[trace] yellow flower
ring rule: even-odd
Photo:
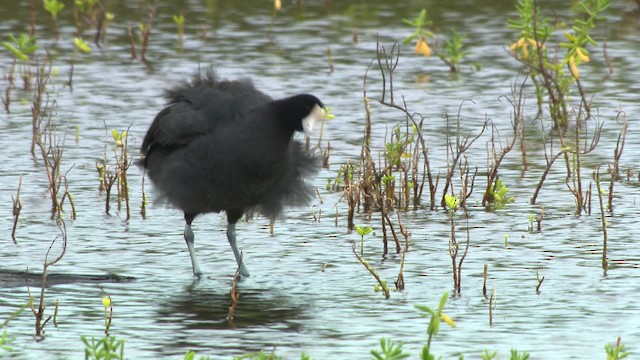
[[[105,309],[111,306],[111,301],[110,297],[103,297],[102,302],[103,305]]]
[[[278,11],[281,9],[282,3],[281,5],[281,0],[274,0],[274,7],[276,11]]]
[[[430,51],[431,51],[423,36],[420,36],[420,37],[416,46],[415,50],[416,54],[422,54],[426,57],[430,57]]]
[[[518,39],[518,41],[510,46],[510,50],[515,52],[517,49],[521,49],[522,57],[525,59],[527,59],[529,55],[528,52],[528,46],[526,37],[522,37]]]
[[[441,313],[440,318],[441,316],[441,320],[448,324],[450,327],[455,328],[456,326],[455,322],[447,315],[443,313]]]
[[[579,48],[580,47],[576,48],[576,55],[581,61],[585,62],[589,62],[590,60],[590,59],[582,50],[583,49]]]
[[[523,59],[527,59],[529,56],[529,47],[545,49],[545,45],[531,38],[522,37],[516,42],[509,46],[510,50],[515,52],[519,48]]]
[[[523,47],[525,40],[525,38],[524,37],[520,37],[517,42],[512,44],[510,47],[510,50],[514,51],[519,48]]]
[[[580,77],[580,73],[579,71],[574,57],[570,57],[569,60],[569,68],[571,72],[575,79],[579,79]]]

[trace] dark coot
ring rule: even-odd
[[[193,80],[167,91],[169,103],[155,118],[144,139],[141,149],[143,157],[141,161],[161,200],[183,211],[186,222],[184,236],[190,254],[194,275],[198,277],[202,274],[195,255],[194,236],[191,225],[197,215],[225,210],[228,220],[227,237],[235,256],[241,276],[249,276],[236,243],[236,222],[246,213],[258,212],[274,221],[286,206],[303,206],[313,198],[313,188],[305,183],[305,178],[315,175],[319,167],[317,157],[305,150],[300,142],[292,139],[295,131],[309,133],[315,121],[323,120],[325,114],[324,105],[315,97],[306,93],[275,101],[256,89],[250,80],[218,80],[212,71],[205,76],[197,75]]]

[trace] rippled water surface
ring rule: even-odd
[[[62,166],[78,213],[75,221],[64,207],[68,242],[64,258],[49,270],[53,274],[44,301],[49,315],[58,301],[57,327],[49,323],[43,340],[34,340],[34,319],[28,308],[4,328],[13,339],[14,352],[0,351],[0,357],[23,359],[80,359],[85,355],[81,335],[102,337],[104,329],[102,298],[105,292],[111,296],[114,310],[111,334],[125,340],[127,359],[182,358],[188,349],[213,358],[230,358],[263,349],[293,360],[303,352],[316,359],[367,359],[383,336],[405,342],[404,348],[416,359],[425,342],[428,319],[421,317],[414,304],[435,306],[446,290],[451,294],[444,311],[456,321],[457,328],[441,327],[431,349],[445,358],[478,358],[485,348],[506,359],[511,348],[530,352],[532,359],[604,358],[604,345],[620,336],[632,354],[640,354],[640,308],[636,296],[640,291],[637,165],[640,161],[638,41],[640,14],[632,2],[618,1],[608,10],[606,24],[593,32],[600,44],[591,50],[592,62],[582,66],[584,85],[604,126],[598,147],[583,159],[583,181],[587,187],[598,164],[604,174],[612,159],[621,123],[615,117],[623,110],[630,125],[620,167],[632,175],[615,183],[614,214],[607,217],[610,270],[602,271],[602,228],[595,196],[592,215],[575,216],[574,199],[565,184],[565,168],[559,163],[552,168],[534,207],[529,201],[546,165],[541,137],[549,132],[549,122],[543,131],[535,117],[534,92],[529,92],[525,113],[529,170],[523,173],[520,149],[514,149],[504,160],[499,173],[516,202],[492,213],[480,206],[486,181],[488,131],[466,152],[470,165],[479,169],[476,187],[468,202],[470,247],[463,265],[461,295],[453,296],[451,261],[448,249],[450,227],[447,212],[423,206],[400,213],[411,237],[404,270],[406,290],[392,293],[388,301],[374,291],[375,281],[352,253],[352,244],[361,238],[346,229],[347,206],[340,191],[326,191],[326,183],[343,163],[359,159],[364,129],[363,76],[376,54],[376,39],[388,49],[413,31],[401,19],[416,17],[423,5],[414,1],[310,2],[295,5],[287,1],[274,19],[270,2],[181,1],[161,3],[153,25],[146,62],[132,60],[127,30],[148,19],[147,4],[141,1],[107,3],[113,15],[102,50],[91,43],[96,30],[87,24],[83,36],[93,48],[89,55],[75,50],[72,38],[78,35],[70,4],[60,13],[57,27],[36,0],[37,57],[43,59],[48,51],[57,74],[48,90],[49,110],[60,136],[66,133]],[[196,248],[205,276],[195,283],[182,234],[182,212],[153,205],[154,192],[148,181],[145,187],[150,202],[145,219],[140,215],[142,172],[134,166],[128,170],[132,211],[130,220],[113,202],[110,216],[104,212],[105,195],[99,192],[96,163],[106,156],[113,165],[114,144],[110,129],[130,129],[129,148],[133,157],[153,117],[163,106],[162,90],[211,65],[225,78],[252,77],[257,87],[276,98],[303,92],[313,93],[331,107],[336,119],[325,122],[321,145],[331,142],[330,166],[313,181],[319,195],[308,208],[287,210],[286,219],[276,223],[274,236],[269,235],[268,220],[260,217],[238,223],[238,239],[252,276],[239,282],[240,299],[233,322],[226,321],[235,262],[225,237],[226,215],[211,214],[195,219]],[[510,139],[511,105],[502,97],[523,80],[519,65],[509,55],[506,47],[518,37],[505,23],[515,16],[513,8],[490,1],[461,1],[453,2],[427,1],[432,28],[447,34],[452,27],[467,34],[468,59],[458,76],[437,60],[414,55],[412,45],[402,45],[394,80],[396,97],[404,96],[410,109],[423,113],[434,173],[446,171],[446,113],[453,119],[460,111],[462,135],[479,133],[486,116],[493,120],[505,145]],[[51,218],[46,173],[39,156],[30,156],[32,91],[25,91],[18,80],[11,92],[10,112],[0,110],[0,277],[0,324],[28,300],[29,291],[39,297],[36,279],[12,281],[9,274],[40,273],[47,249],[60,233]],[[402,256],[393,252],[383,261],[379,213],[371,217],[357,213],[355,223],[373,227],[375,233],[365,238],[365,257],[392,288],[399,271]],[[406,121],[401,113],[372,102],[373,150],[380,155],[391,128]],[[0,35],[28,32],[28,1],[0,3]],[[11,240],[12,202],[22,175],[21,209],[15,243]],[[5,98],[12,61],[6,49],[0,49],[0,91]],[[489,322],[489,304],[482,294],[484,264],[489,267],[488,287],[497,293],[492,326]],[[561,2],[539,1],[545,12],[565,22],[571,13]],[[367,97],[378,99],[382,87],[378,70],[373,66],[367,84]],[[182,13],[186,19],[184,50],[180,50],[172,15]],[[528,232],[529,215],[539,215],[544,207],[543,232]],[[614,71],[609,77],[602,45],[605,38],[607,54]],[[465,216],[458,214],[459,239],[464,237]],[[536,271],[546,278],[536,294]],[[52,256],[59,253],[60,239],[52,248]],[[332,55],[333,71],[329,71],[328,48]],[[316,130],[310,141],[316,143],[320,135]]]

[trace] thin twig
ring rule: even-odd
[[[352,245],[352,250],[354,254],[360,263],[365,266],[365,267],[371,274],[376,280],[381,287],[383,291],[383,293],[386,299],[390,299],[390,294],[389,290],[386,285],[386,284],[379,276],[375,271],[368,263],[366,260],[365,260],[357,253],[356,249],[356,245],[354,242]]]

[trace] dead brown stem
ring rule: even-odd
[[[623,152],[626,138],[627,128],[627,122],[625,113],[622,112],[617,115],[618,121],[621,115],[622,117],[622,128],[620,131],[614,152],[614,159],[612,167],[610,171],[610,178],[608,200],[608,211],[613,213],[613,205],[614,183],[621,177],[620,175],[619,164],[622,153]]]
[[[147,58],[146,55],[147,53],[149,40],[151,32],[152,25],[156,15],[158,7],[159,0],[155,0],[155,2],[149,5],[148,19],[146,23],[144,24],[142,32],[142,43],[141,58],[143,62],[147,62]]]
[[[53,240],[49,248],[46,253],[43,265],[43,270],[40,287],[41,287],[38,309],[36,309],[33,302],[30,303],[30,307],[35,317],[35,332],[37,338],[41,338],[44,334],[44,327],[53,316],[48,316],[45,321],[45,307],[44,303],[45,299],[46,281],[47,281],[48,269],[59,262],[64,256],[66,252],[67,241],[66,226],[63,218],[58,218],[58,227],[61,233],[61,235]],[[49,254],[53,246],[58,238],[62,238],[61,251],[59,255],[52,261],[48,261]],[[30,299],[32,297],[30,290],[28,290]]]
[[[602,192],[600,184],[599,166],[596,171],[596,184],[599,202],[600,209],[601,223],[603,235],[602,263],[602,269],[606,272],[608,268],[607,251],[607,231],[606,224],[607,226],[606,215],[604,205],[602,197]]]
[[[485,299],[487,299],[487,281],[488,269],[488,265],[486,264],[484,264],[483,281],[483,287],[482,292]]]
[[[19,185],[17,191],[16,197],[14,199],[12,194],[13,208],[13,223],[11,235],[14,244],[17,244],[17,241],[15,235],[20,212],[22,209],[22,204],[20,200],[20,196],[22,181],[22,175],[20,175],[19,181]]]

